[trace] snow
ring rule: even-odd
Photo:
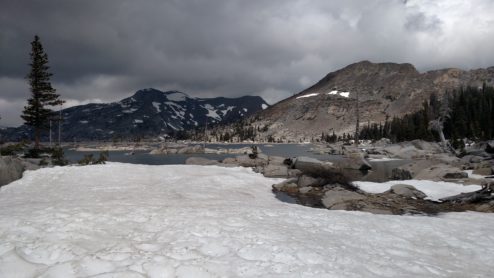
[[[340,92],[336,90],[333,90],[328,93],[326,94],[331,95],[339,95],[343,97],[348,98],[350,94],[350,92],[344,92],[342,91]]]
[[[139,124],[143,123],[143,120],[139,119],[134,119],[134,123]]]
[[[201,107],[202,107],[208,111],[207,117],[212,118],[217,120],[221,120],[221,116],[218,115],[218,114],[212,105],[208,104],[204,105],[201,105]]]
[[[160,105],[161,105],[160,103],[156,102],[152,102],[153,107],[154,106],[158,113],[162,112],[161,111]]]
[[[340,92],[339,95],[344,97],[347,98],[349,97],[350,93],[351,92]]]
[[[376,162],[383,162],[392,161],[401,160],[403,159],[395,158],[383,157],[381,158],[370,158],[369,161]]]
[[[481,175],[475,174],[473,174],[473,170],[465,170],[467,171],[463,171],[467,173],[469,178],[474,179],[483,179],[486,177]]]
[[[492,256],[494,248],[494,215],[473,212],[444,214],[438,217],[377,215],[359,212],[334,211],[310,208],[278,201],[271,192],[271,185],[280,179],[269,179],[246,168],[226,168],[211,166],[170,165],[157,166],[111,163],[104,165],[44,168],[36,171],[27,171],[23,178],[0,189],[0,277],[267,277],[489,277],[492,273]]]
[[[244,113],[245,112],[248,112],[248,109],[247,108],[243,108]]]
[[[221,111],[222,115],[226,115],[226,114],[231,111],[236,107],[234,106],[228,106],[226,109],[222,110]],[[222,104],[218,107],[224,107],[224,104]]]
[[[392,185],[399,184],[404,184],[411,185],[426,194],[428,199],[436,201],[440,199],[445,197],[457,195],[461,193],[473,192],[481,189],[481,187],[477,185],[464,185],[456,183],[449,182],[422,180],[399,180],[395,181],[391,181],[382,183],[369,182],[365,181],[358,181],[353,183],[363,190],[370,193],[381,193],[389,190]]]
[[[263,105],[262,103],[261,108],[264,110],[268,108],[268,105],[264,104]]]
[[[133,108],[131,108],[127,110],[124,110],[121,112],[126,113],[132,113],[138,110],[139,109]]]
[[[306,98],[316,96],[320,94],[317,93],[313,93],[309,94],[297,97],[296,99]]]
[[[185,101],[187,97],[188,96],[180,92],[177,92],[169,94],[166,96],[168,100],[177,102],[184,101]]]
[[[84,124],[88,124],[88,121],[86,120],[80,120],[79,123]]]

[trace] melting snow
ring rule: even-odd
[[[152,102],[153,107],[154,106],[158,113],[162,112],[161,111],[160,106],[161,104],[157,102]]]
[[[249,169],[180,165],[153,166],[111,163],[104,165],[47,168],[25,172],[23,178],[0,189],[0,277],[354,277],[490,277],[492,273],[492,251],[494,247],[494,215],[486,213],[448,213],[436,217],[377,215],[367,213],[316,209],[281,202],[271,193],[271,185],[281,180],[265,178]]]
[[[330,95],[334,95],[338,94],[338,91],[334,90],[328,93]]]
[[[297,97],[296,99],[304,98],[311,97],[319,95],[318,93],[313,93],[309,94]]]
[[[461,184],[454,183],[448,182],[439,182],[424,180],[401,180],[397,181],[391,181],[383,183],[379,183],[362,181],[354,182],[358,187],[365,191],[372,193],[381,193],[389,190],[392,185],[399,184],[406,184],[411,185],[426,194],[428,199],[436,201],[442,198],[455,195],[462,193],[471,192],[481,189],[481,187],[477,185],[471,185],[465,186]]]

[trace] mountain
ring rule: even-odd
[[[150,88],[137,91],[134,95],[115,103],[95,103],[71,107],[63,110],[62,139],[66,141],[79,140],[105,140],[115,138],[124,138],[154,136],[165,134],[171,134],[200,127],[207,123],[211,125],[229,123],[251,115],[256,112],[267,108],[268,104],[259,96],[245,96],[237,98],[198,98],[190,97],[184,93],[176,91],[164,92]],[[4,140],[19,140],[30,136],[30,130],[25,126],[5,129],[2,131]]]
[[[313,86],[258,113],[248,121],[252,127],[264,127],[265,133],[259,134],[259,138],[272,138],[292,141],[309,140],[313,138],[320,138],[322,132],[341,134],[354,132],[356,123],[356,99],[358,93],[360,112],[360,123],[365,124],[369,122],[383,122],[388,118],[416,111],[422,107],[423,101],[428,100],[433,91],[440,97],[446,93],[462,86],[469,86],[480,87],[485,83],[489,85],[494,85],[494,67],[466,71],[458,69],[446,69],[430,71],[423,73],[418,72],[412,64],[381,63],[372,63],[368,61],[362,61],[328,74]]]

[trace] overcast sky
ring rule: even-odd
[[[32,0],[0,0],[0,125],[20,125],[22,121],[19,116],[30,92],[25,77],[28,71],[30,44],[35,34],[39,35],[49,58],[53,85],[67,102],[66,106],[91,102],[114,101],[129,96],[139,89],[153,87],[162,90],[179,90],[196,97],[259,95],[273,103],[300,91],[316,82],[329,72],[361,60],[376,62],[406,62],[414,64],[420,71],[449,67],[456,67],[465,69],[494,66],[494,0],[280,0],[190,0],[106,1]]]

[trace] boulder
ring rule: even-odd
[[[450,173],[446,173],[443,177],[445,179],[464,179],[468,178],[468,173],[464,172],[448,172]]]
[[[260,158],[255,158],[253,159],[248,156],[249,155],[246,155],[242,156],[237,156],[235,159],[236,162],[234,162],[240,166],[247,167],[251,167],[264,166],[268,164],[267,161],[267,160]]]
[[[305,194],[309,192],[314,188],[310,186],[305,187],[299,188],[299,192],[302,194]]]
[[[267,159],[269,164],[274,165],[285,165],[284,162],[285,158],[284,157],[274,156],[269,156]]]
[[[17,158],[15,158],[8,156],[3,156],[1,157],[0,158],[0,186],[2,186],[10,183],[16,180],[21,178],[25,168],[23,165],[21,160]]]
[[[372,166],[364,158],[359,155],[355,155],[350,157],[344,158],[335,162],[335,166],[339,168],[344,169],[359,170],[364,171],[372,169]]]
[[[212,160],[206,158],[200,157],[190,157],[186,159],[185,164],[188,165],[218,165],[219,163],[218,161]]]
[[[399,167],[392,169],[392,170],[390,179],[395,180],[408,180],[412,179],[412,174],[409,170]]]
[[[268,164],[268,160],[260,158],[256,158],[252,159],[247,155],[242,155],[244,156],[239,156],[232,158],[233,157],[225,158],[222,162],[223,164],[230,165],[236,165],[244,167],[255,167],[259,169],[259,171],[262,171],[262,167]]]
[[[262,167],[261,172],[265,177],[287,177],[288,175],[288,170],[287,166],[283,165],[273,165],[269,164]]]
[[[322,179],[316,178],[306,175],[302,175],[298,178],[298,182],[297,183],[299,187],[316,186],[320,186],[324,185],[324,180]]]
[[[300,157],[297,157],[292,163],[294,169],[297,169],[307,174],[312,174],[317,176],[318,174],[326,172],[335,171],[336,169],[331,162],[324,162],[313,158],[307,157],[302,157],[304,156]]]
[[[291,178],[292,177],[298,177],[303,174],[302,171],[301,171],[297,169],[288,169],[287,176]]]
[[[200,153],[204,153],[204,149],[203,147],[199,145],[194,145],[196,146],[188,146],[177,150],[177,153],[180,154],[191,154]]]
[[[289,179],[288,179],[280,183],[272,185],[273,190],[277,191],[281,191],[286,192],[290,191],[294,188],[297,192],[297,179],[293,178]]]
[[[409,198],[423,199],[427,197],[427,195],[421,191],[416,189],[414,186],[405,184],[398,184],[391,186],[390,191],[392,193]]]
[[[333,189],[326,191],[321,201],[324,206],[329,209],[346,209],[345,202],[356,200],[361,200],[366,198],[365,195],[360,194],[356,192],[350,191],[344,189],[339,187],[332,188]]]
[[[490,154],[494,154],[494,140],[492,140],[487,142],[486,141],[486,146],[485,151]]]

